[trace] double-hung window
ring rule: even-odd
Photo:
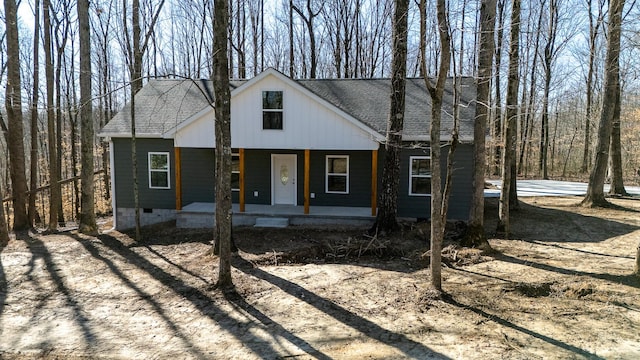
[[[409,181],[409,195],[420,196],[429,196],[431,192],[431,158],[427,156],[410,156]]]
[[[170,189],[170,169],[169,152],[149,152],[148,155],[149,183],[149,188],[154,189]]]
[[[263,129],[268,130],[283,130],[283,91],[262,91]]]
[[[328,155],[326,158],[326,193],[332,193],[345,194],[349,193],[349,157],[342,155]]]
[[[232,156],[232,166],[231,183],[231,187],[232,191],[240,191],[240,157],[238,153],[233,153]]]

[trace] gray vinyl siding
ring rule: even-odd
[[[459,144],[454,155],[454,169],[452,178],[453,186],[449,203],[448,216],[449,219],[468,220],[470,208],[472,191],[473,146],[468,144]],[[400,184],[398,198],[398,215],[401,217],[430,218],[430,196],[409,196],[409,169],[411,156],[429,156],[429,149],[403,149],[401,157]],[[447,156],[449,147],[444,147],[442,150],[441,164],[442,168],[442,183],[444,186],[447,161]]]
[[[371,151],[310,151],[310,193],[315,193],[315,198],[310,199],[310,206],[370,206],[371,182]],[[271,204],[271,154],[295,154],[297,161],[297,205],[304,205],[304,151],[278,150],[245,150],[245,200],[247,204]],[[333,194],[325,192],[325,180],[326,155],[349,155],[349,194]],[[258,196],[253,195],[257,190]]]
[[[181,154],[182,202],[183,206],[195,202],[215,202],[215,154],[214,149],[194,148],[181,148]]]
[[[296,152],[293,152],[284,150],[280,151],[266,150],[245,150],[245,202],[249,204],[271,204],[271,153],[282,154],[291,154]],[[299,154],[298,156],[298,168],[300,168]],[[256,191],[259,196],[253,196]],[[300,176],[298,171],[298,179]]]
[[[163,209],[175,209],[175,165],[173,141],[162,139],[153,139],[137,138],[136,145],[138,172],[138,184],[139,202],[140,208]],[[116,208],[134,208],[133,183],[131,149],[131,143],[130,139],[120,138],[113,138],[114,151]],[[149,189],[148,156],[148,152],[168,152],[170,161],[170,189]]]
[[[314,193],[316,197],[310,199],[310,206],[345,206],[364,207],[371,206],[371,151],[311,151],[310,156],[310,193]],[[349,157],[349,179],[348,194],[326,193],[326,155],[341,155]],[[304,195],[303,191],[298,191],[299,203],[303,203],[304,199]]]

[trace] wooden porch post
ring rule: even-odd
[[[182,210],[182,193],[181,170],[181,147],[175,147],[175,182],[176,210]]]
[[[376,217],[377,213],[377,184],[378,178],[377,174],[378,160],[378,150],[372,150],[371,177],[371,215]]]
[[[245,152],[243,147],[239,151],[239,212],[245,212]]]
[[[310,150],[305,148],[304,169],[304,214],[309,214],[310,196],[310,178],[309,180],[310,174]]]

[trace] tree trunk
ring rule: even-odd
[[[634,274],[638,276],[640,276],[640,243],[639,243],[637,248],[636,249],[635,263],[634,270]]]
[[[549,13],[548,26],[547,41],[544,52],[544,63],[545,77],[543,101],[543,109],[541,129],[540,156],[540,165],[541,175],[543,179],[548,179],[548,159],[549,137],[549,101],[552,70],[553,59],[556,52],[555,42],[556,38],[558,22],[558,7],[557,0],[550,0],[549,7]]]
[[[484,230],[484,190],[486,163],[486,151],[485,136],[490,110],[490,85],[492,74],[496,9],[496,0],[482,0],[480,11],[480,42],[478,60],[477,97],[475,107],[474,138],[474,152],[473,195],[467,239],[469,245],[476,247],[490,248]]]
[[[6,58],[7,74],[5,98],[8,126],[8,139],[7,144],[10,160],[11,185],[13,201],[13,230],[25,230],[29,228],[29,221],[27,213],[27,184],[25,170],[24,138],[20,76],[20,52],[17,19],[17,10],[15,0],[4,0],[5,12],[6,38],[7,60]]]
[[[429,92],[432,104],[430,132],[431,176],[431,213],[430,242],[431,257],[430,262],[431,285],[436,291],[442,292],[441,261],[441,253],[445,227],[447,206],[443,199],[441,169],[440,161],[441,157],[440,136],[443,95],[451,58],[450,38],[447,12],[444,0],[437,0],[437,14],[440,45],[440,67],[438,71],[435,86],[425,77],[425,85]],[[422,73],[427,74],[425,59],[426,51],[426,0],[420,0],[420,48]],[[451,146],[455,147],[455,129],[454,132],[454,141]],[[447,188],[450,186],[449,181],[447,181]]]
[[[7,221],[5,217],[4,204],[4,200],[3,202],[5,190],[2,186],[2,182],[0,178],[0,251],[8,244],[9,240],[9,234],[7,225]]]
[[[314,20],[321,12],[322,8],[315,12],[313,11],[312,6],[312,0],[306,0],[306,7],[307,15],[294,4],[290,0],[290,4],[292,8],[301,18],[306,25],[309,36],[310,50],[310,78],[315,79],[317,70],[317,54],[315,32],[314,24]]]
[[[506,104],[506,122],[504,130],[505,149],[502,160],[502,186],[499,205],[499,220],[497,226],[496,233],[500,236],[508,237],[510,229],[509,217],[510,215],[510,199],[511,195],[513,163],[515,159],[516,145],[517,136],[516,131],[518,112],[518,106],[517,102],[519,82],[518,72],[519,56],[520,14],[520,0],[513,0],[512,7],[509,61],[509,69]]]
[[[214,61],[213,82],[215,99],[216,177],[215,241],[219,248],[219,270],[217,287],[223,290],[228,290],[233,288],[230,263],[231,251],[231,228],[232,224],[231,191],[231,154],[230,105],[231,98],[229,84],[229,68],[227,55],[228,10],[228,0],[215,0],[214,29],[214,49],[213,53]]]
[[[294,45],[293,38],[294,40],[293,31],[293,0],[289,0],[289,13],[288,11],[289,19],[289,34],[288,32],[289,40],[289,77],[293,79],[294,77],[294,58],[295,60],[294,51]]]
[[[396,0],[393,24],[393,47],[392,70],[390,104],[390,112],[387,124],[384,164],[382,178],[382,187],[379,198],[379,205],[376,221],[371,230],[372,233],[389,233],[399,230],[397,219],[397,203],[400,173],[400,159],[404,118],[406,74],[407,44],[407,26],[408,0]]]
[[[591,138],[591,119],[593,112],[593,82],[595,70],[595,60],[597,55],[597,51],[596,47],[599,30],[603,20],[603,14],[604,0],[599,0],[598,15],[597,19],[594,22],[592,10],[592,0],[588,0],[589,32],[589,60],[587,77],[586,82],[585,129],[584,147],[583,151],[582,164],[580,170],[581,173],[586,173],[588,169],[588,165],[590,161],[590,151],[589,153]]]
[[[622,12],[624,5],[624,0],[611,0],[609,7],[609,26],[607,30],[607,37],[608,41],[606,61],[605,62],[605,78],[603,104],[600,119],[597,142],[595,164],[591,171],[586,195],[582,203],[583,206],[607,206],[608,204],[604,196],[604,183],[606,175],[613,121],[617,99],[620,91],[619,64],[621,30]]]
[[[30,178],[28,206],[29,225],[34,226],[36,219],[36,200],[37,192],[34,190],[37,188],[38,170],[38,116],[39,90],[39,42],[40,36],[33,36],[33,88],[31,108],[30,138],[31,142],[30,147]],[[39,0],[36,0],[34,4],[34,34],[37,34],[40,29],[40,9]]]
[[[496,107],[494,116],[493,137],[494,149],[492,163],[492,175],[500,175],[501,170],[502,148],[503,147],[502,140],[502,111],[501,106],[502,102],[501,79],[501,68],[502,52],[504,33],[504,10],[506,0],[499,0],[497,7],[497,18],[499,22],[497,26],[497,35],[495,55],[495,64],[494,85],[496,89],[495,96],[496,97],[495,101]]]
[[[609,195],[622,196],[628,195],[624,186],[622,162],[621,133],[621,120],[620,116],[621,110],[621,91],[618,87],[614,110],[610,145],[611,183],[609,193]]]
[[[80,76],[79,74],[80,88],[81,144],[81,207],[79,223],[79,231],[84,234],[91,235],[97,235],[98,233],[95,215],[94,202],[94,135],[92,111],[91,62],[91,47],[89,15],[89,0],[78,0],[77,5],[80,45]]]
[[[55,105],[53,105],[55,110],[53,116],[54,126],[52,131],[55,137],[55,148],[57,149],[55,154],[56,164],[55,168],[56,174],[56,180],[51,182],[50,186],[53,187],[52,192],[56,193],[55,197],[52,196],[50,200],[57,209],[57,220],[59,224],[64,225],[65,221],[64,210],[62,203],[62,196],[61,185],[57,182],[62,179],[62,146],[63,130],[62,75],[61,76],[66,44],[69,37],[70,22],[67,15],[64,27],[63,33],[60,39],[56,37],[56,48],[57,50],[55,68],[55,74],[52,78],[55,83]],[[50,7],[52,2],[48,1]],[[54,18],[54,22],[57,22],[58,20]]]
[[[54,69],[52,59],[52,51],[50,9],[50,0],[43,0],[44,36],[45,66],[46,92],[47,94],[47,137],[49,157],[49,180],[50,188],[49,217],[47,229],[52,232],[56,231],[59,218],[59,205],[61,202],[61,197],[60,186],[55,186],[58,184],[59,178],[56,131],[55,117],[54,92]]]

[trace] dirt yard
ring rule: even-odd
[[[135,244],[129,235],[111,231],[93,239],[70,231],[54,235],[19,234],[0,255],[0,359],[96,359],[404,359],[640,359],[640,283],[631,273],[635,248],[640,240],[640,200],[615,200],[619,210],[586,209],[575,206],[580,198],[528,198],[513,217],[513,240],[489,240],[496,253],[480,254],[477,250],[457,248],[450,239],[444,255],[448,266],[443,269],[445,300],[436,299],[429,290],[426,224],[408,225],[402,235],[387,240],[363,236],[363,229],[314,230],[305,228],[271,229],[238,228],[234,234],[240,252],[233,260],[233,277],[238,293],[225,295],[211,288],[217,273],[217,258],[210,254],[211,231],[179,231],[167,226],[145,229],[143,242]],[[487,229],[495,228],[496,203],[487,204]]]

